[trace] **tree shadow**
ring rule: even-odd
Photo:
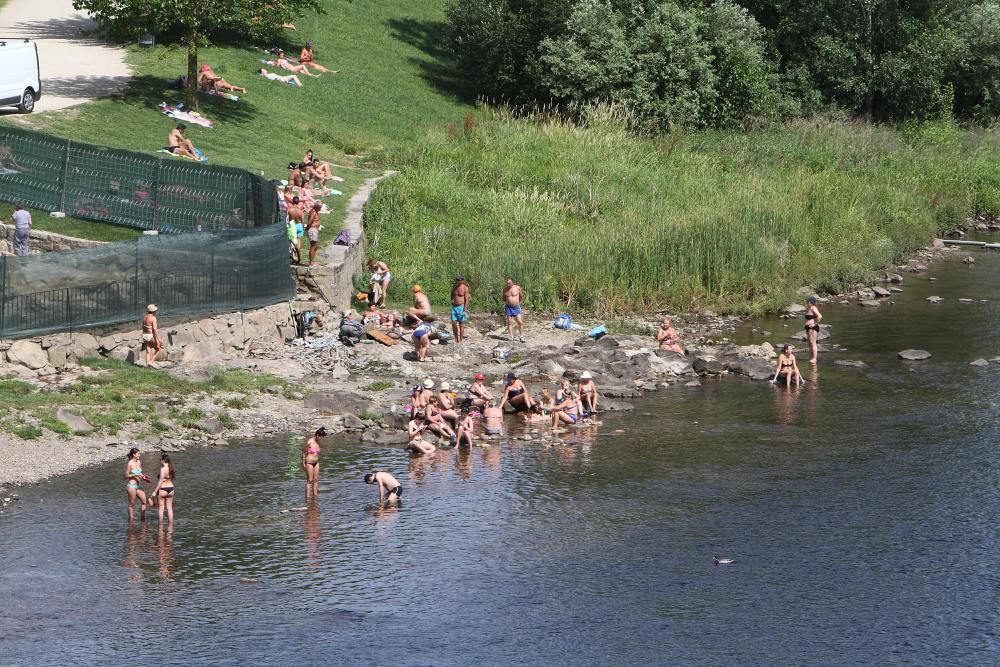
[[[52,96],[72,98],[95,98],[106,97],[117,93],[127,87],[131,77],[126,75],[116,76],[94,76],[82,75],[73,77],[55,78],[43,78],[42,83],[43,96]]]
[[[438,90],[466,102],[475,102],[475,95],[461,74],[447,45],[449,37],[447,24],[442,21],[420,20],[411,18],[386,20],[386,25],[393,31],[392,35],[395,39],[415,47],[432,59],[408,58],[410,62],[419,66],[423,79]]]
[[[146,75],[133,78],[127,88],[118,95],[123,101],[155,109],[162,101],[175,106],[184,101],[184,91],[171,88],[167,80],[154,76]],[[199,113],[214,122],[222,122],[234,124],[242,124],[253,120],[257,114],[257,108],[242,96],[237,102],[224,98],[206,95],[198,95]]]
[[[107,43],[95,33],[97,26],[92,20],[84,16],[78,15],[70,17],[27,21],[18,21],[7,29],[18,34],[18,39],[24,38],[34,40],[59,39],[77,42],[98,44],[103,45]]]

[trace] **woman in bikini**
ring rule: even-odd
[[[321,75],[311,73],[308,68],[301,64],[294,65],[288,61],[283,51],[279,51],[277,55],[277,59],[273,62],[273,66],[276,66],[284,70],[292,72],[296,74],[304,74],[311,77],[317,77]]]
[[[770,383],[775,383],[780,377],[784,379],[786,388],[790,388],[793,379],[797,385],[801,384],[802,378],[797,366],[796,360],[792,352],[793,350],[791,344],[785,344],[778,358],[774,376]]]
[[[145,352],[146,368],[155,368],[155,359],[161,348],[157,316],[158,307],[154,304],[147,305],[147,312],[142,321],[142,348]]]
[[[161,467],[159,473],[158,483],[151,495],[151,500],[154,498],[158,499],[158,517],[161,525],[163,522],[165,509],[169,523],[173,523],[174,516],[173,512],[174,486],[175,472],[172,463],[168,454],[164,453],[161,456]]]
[[[430,399],[425,409],[425,418],[428,430],[442,437],[453,441],[455,437],[455,432],[444,418],[438,395],[434,395]]]
[[[140,519],[145,521],[145,515],[147,499],[145,492],[141,488],[141,483],[147,479],[143,472],[138,448],[132,448],[129,452],[124,474],[127,480],[128,512],[129,523],[134,522],[134,505],[137,500],[140,502],[141,508]]]
[[[470,448],[474,446],[474,425],[472,417],[467,412],[461,419],[458,424],[456,438],[456,446],[461,447],[466,446]]]
[[[526,410],[532,408],[532,401],[523,382],[518,378],[514,372],[509,372],[506,377],[505,387],[499,405],[501,410],[508,401],[517,411]]]
[[[376,297],[374,302],[380,307],[385,307],[385,301],[389,286],[392,280],[391,272],[388,266],[384,261],[372,259],[368,263],[368,267],[371,271],[370,282],[372,290]],[[374,289],[377,285],[378,289]]]
[[[301,459],[303,468],[306,473],[306,485],[305,490],[307,502],[318,498],[320,440],[327,435],[326,427],[321,427],[315,431],[314,435],[307,440],[303,448]]]
[[[560,425],[560,423],[570,425],[574,424],[580,419],[580,412],[577,396],[571,391],[567,391],[563,401],[555,405],[552,411],[552,427],[554,428]]]
[[[820,330],[819,323],[823,317],[817,307],[818,298],[815,296],[810,296],[807,301],[807,309],[805,313],[805,329],[810,352],[810,356],[809,363],[816,364],[818,355],[818,338]]]
[[[587,413],[592,414],[597,412],[598,396],[596,386],[589,371],[584,371],[580,376],[580,381],[578,387],[578,392],[583,409]]]
[[[408,432],[409,440],[407,449],[418,454],[430,454],[435,452],[436,448],[434,445],[424,440],[422,436],[424,431],[428,428],[428,423],[425,418],[425,414],[423,410],[415,410],[408,424]]]
[[[678,334],[672,325],[671,318],[664,318],[660,328],[657,332],[655,337],[660,349],[672,351],[684,355],[685,351],[679,344]]]

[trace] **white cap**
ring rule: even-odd
[[[581,379],[592,379],[592,374],[588,371],[583,371],[580,376]]]
[[[434,381],[431,379],[425,379],[422,384],[425,389],[432,389],[434,386]]]
[[[441,390],[446,391],[450,389],[450,383],[446,381],[445,381],[441,383],[440,388]]]

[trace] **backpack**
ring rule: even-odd
[[[352,242],[351,235],[348,230],[341,230],[336,237],[334,241],[334,245],[350,246]]]
[[[588,336],[595,339],[599,339],[608,333],[608,332],[604,324],[596,326],[589,331]]]
[[[553,326],[556,328],[564,330],[571,330],[572,316],[565,314],[560,314],[556,319]]]

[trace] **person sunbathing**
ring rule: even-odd
[[[186,127],[184,124],[179,124],[168,134],[168,143],[167,150],[172,154],[194,160],[200,160],[192,143],[184,134]]]
[[[299,60],[302,66],[311,67],[320,72],[330,72],[335,74],[340,72],[340,70],[331,70],[315,62],[312,43],[311,41],[307,41],[300,53]]]
[[[294,75],[281,75],[270,72],[263,68],[259,68],[258,74],[271,81],[278,81],[297,87],[302,87],[302,83],[298,77]]]
[[[207,63],[201,66],[198,78],[198,85],[200,90],[207,91],[214,90],[228,92],[237,91],[242,93],[246,93],[248,89],[228,83],[223,77],[217,75]]]
[[[283,51],[278,50],[276,61],[270,61],[267,63],[285,70],[298,74],[304,74],[311,77],[317,77],[321,75],[311,73],[307,67],[301,64],[296,65],[288,61]]]

